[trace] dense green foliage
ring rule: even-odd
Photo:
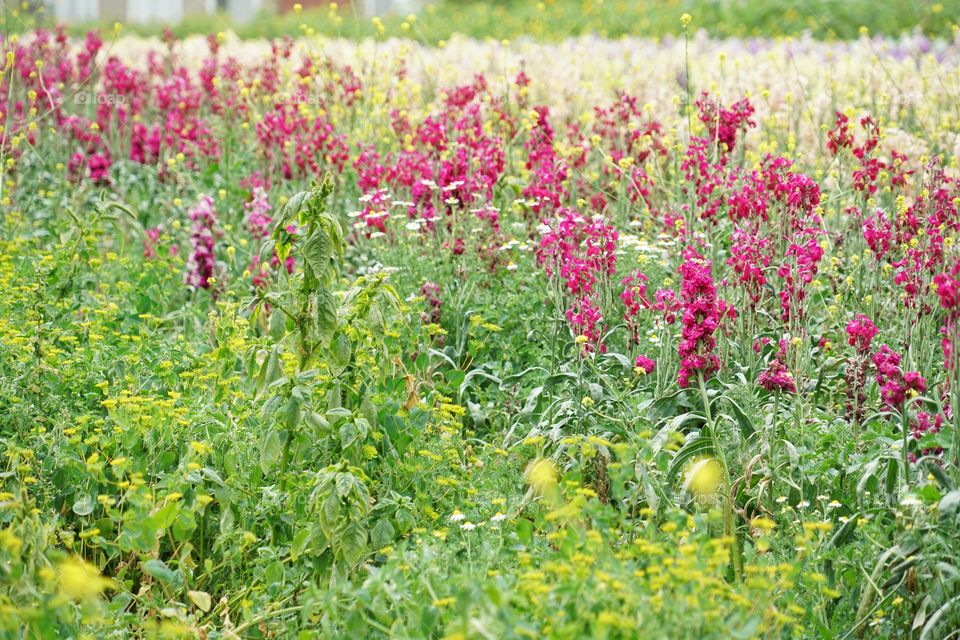
[[[683,47],[622,76],[598,88],[570,81],[570,68],[591,69],[592,44],[524,50],[541,65],[511,58],[503,45],[459,41],[443,51],[413,44],[327,56],[315,39],[250,55],[214,39],[194,58],[172,43],[131,63],[106,57],[94,35],[74,49],[43,33],[4,44],[0,215],[0,635],[15,638],[830,638],[949,637],[960,625],[960,463],[957,366],[960,248],[955,45],[937,61],[920,45],[881,60],[891,86],[873,83],[874,50],[817,44],[757,53],[724,49],[714,76]],[[772,98],[759,64],[779,64],[788,56],[804,81]],[[435,61],[459,60],[455,82],[436,85]],[[503,78],[487,77],[477,51],[504,60]],[[823,79],[824,60],[837,60],[837,78]]]

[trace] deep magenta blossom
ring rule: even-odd
[[[576,301],[574,305],[566,311],[566,317],[573,331],[579,336],[583,336],[587,339],[582,345],[584,352],[593,352],[606,353],[606,346],[603,342],[603,334],[606,328],[603,324],[602,312],[585,296]]]
[[[678,376],[678,383],[682,388],[689,385],[691,376],[701,375],[706,379],[719,369],[719,360],[714,351],[717,342],[713,336],[720,322],[717,295],[711,272],[712,263],[691,247],[684,252],[684,260],[679,269],[682,279],[681,296],[683,312],[681,319],[682,326],[681,341],[678,348],[681,364]]]
[[[769,391],[773,392],[796,393],[796,385],[793,377],[786,364],[786,352],[787,340],[783,339],[780,343],[780,348],[776,356],[767,368],[757,377],[757,384],[761,387]]]
[[[848,323],[845,330],[848,336],[848,343],[855,348],[858,354],[864,354],[869,352],[872,340],[877,335],[878,330],[870,318],[861,313],[857,315],[852,321]]]
[[[899,355],[886,345],[881,345],[880,349],[873,355],[872,360],[877,371],[876,380],[881,388],[881,397],[891,408],[902,409],[908,393],[914,394],[923,393],[926,389],[925,379],[917,372],[913,371],[904,374],[900,366],[901,360]]]
[[[649,374],[653,372],[656,366],[655,360],[643,355],[638,355],[635,361],[635,370],[644,372],[644,374]]]

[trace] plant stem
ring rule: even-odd
[[[731,563],[736,581],[742,580],[743,571],[742,561],[733,505],[733,497],[729,471],[723,451],[718,439],[711,412],[709,399],[702,373],[698,371],[698,381],[707,424],[713,444],[713,448],[721,465],[723,478],[725,499],[724,516],[724,522],[725,534],[732,539],[731,554]]]
[[[907,409],[905,403],[901,410],[902,444],[902,454],[903,477],[905,486],[909,487],[910,482],[908,450],[909,424]]]

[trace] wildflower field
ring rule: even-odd
[[[0,493],[0,638],[790,638],[956,638],[960,636],[960,44],[956,28],[894,36],[716,39],[685,14],[674,37],[609,39],[593,33],[550,39],[415,41],[376,22],[369,38],[329,38],[307,27],[269,41],[225,35],[146,38],[107,31],[74,37],[59,29],[26,30],[0,39]]]

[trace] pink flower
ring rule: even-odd
[[[582,345],[583,351],[588,353],[596,351],[600,353],[606,353],[606,346],[602,341],[606,327],[603,323],[602,312],[586,297],[582,297],[575,302],[574,306],[568,309],[565,314],[572,329],[578,336],[583,336],[587,339]]]
[[[925,381],[918,372],[908,372],[905,376],[900,367],[901,360],[899,355],[886,345],[881,345],[880,349],[873,355],[872,360],[877,370],[876,380],[881,388],[881,398],[892,408],[901,409],[909,393],[914,395],[926,391],[926,385]]]
[[[758,385],[767,390],[772,391],[790,393],[796,393],[796,387],[792,375],[783,360],[782,354],[779,354],[762,373],[758,376],[757,381]]]
[[[143,254],[145,259],[155,259],[157,255],[156,249],[160,234],[160,226],[157,227],[145,229],[145,237],[143,241]]]
[[[620,297],[625,307],[624,317],[629,333],[630,344],[636,344],[638,340],[639,323],[637,317],[641,309],[650,307],[651,303],[646,294],[647,283],[648,279],[641,271],[636,272],[625,277],[620,283],[625,287]]]
[[[724,154],[734,149],[738,133],[756,125],[752,118],[754,110],[748,99],[744,98],[726,108],[722,107],[705,92],[696,101],[699,119],[706,125],[709,133],[708,139],[712,143],[716,140]]]
[[[735,281],[743,287],[752,303],[757,304],[760,300],[767,281],[764,271],[769,265],[771,261],[769,242],[767,238],[738,226],[734,230],[731,237],[730,257],[727,261],[727,265],[732,267],[737,277]]]
[[[638,355],[635,361],[635,370],[639,371],[643,371],[644,374],[649,374],[654,371],[656,365],[655,361],[643,355]]]
[[[441,289],[439,285],[428,281],[421,288],[421,293],[424,297],[425,304],[427,310],[421,313],[421,321],[425,324],[440,324],[442,302],[440,297],[441,293]]]
[[[861,354],[869,352],[872,339],[877,335],[878,330],[869,317],[863,314],[858,314],[846,327],[846,332],[848,336],[848,343],[856,348],[856,351]]]
[[[260,186],[255,186],[253,190],[250,201],[243,204],[246,214],[246,225],[251,236],[256,240],[261,240],[270,235],[270,227],[272,220],[269,214],[271,210],[267,192]]]
[[[691,376],[702,375],[705,379],[719,369],[719,360],[714,351],[716,344],[713,335],[719,323],[719,313],[716,292],[711,272],[711,262],[705,259],[690,246],[684,253],[685,260],[679,270],[682,278],[681,297],[683,307],[681,341],[678,348],[681,364],[678,376],[678,383],[682,388],[689,385]]]
[[[190,240],[192,250],[187,263],[187,272],[185,276],[185,283],[193,287],[207,289],[211,287],[210,279],[214,277],[216,265],[214,252],[215,242],[220,233],[216,228],[217,220],[212,198],[204,194],[189,213],[190,218],[193,222]]]

